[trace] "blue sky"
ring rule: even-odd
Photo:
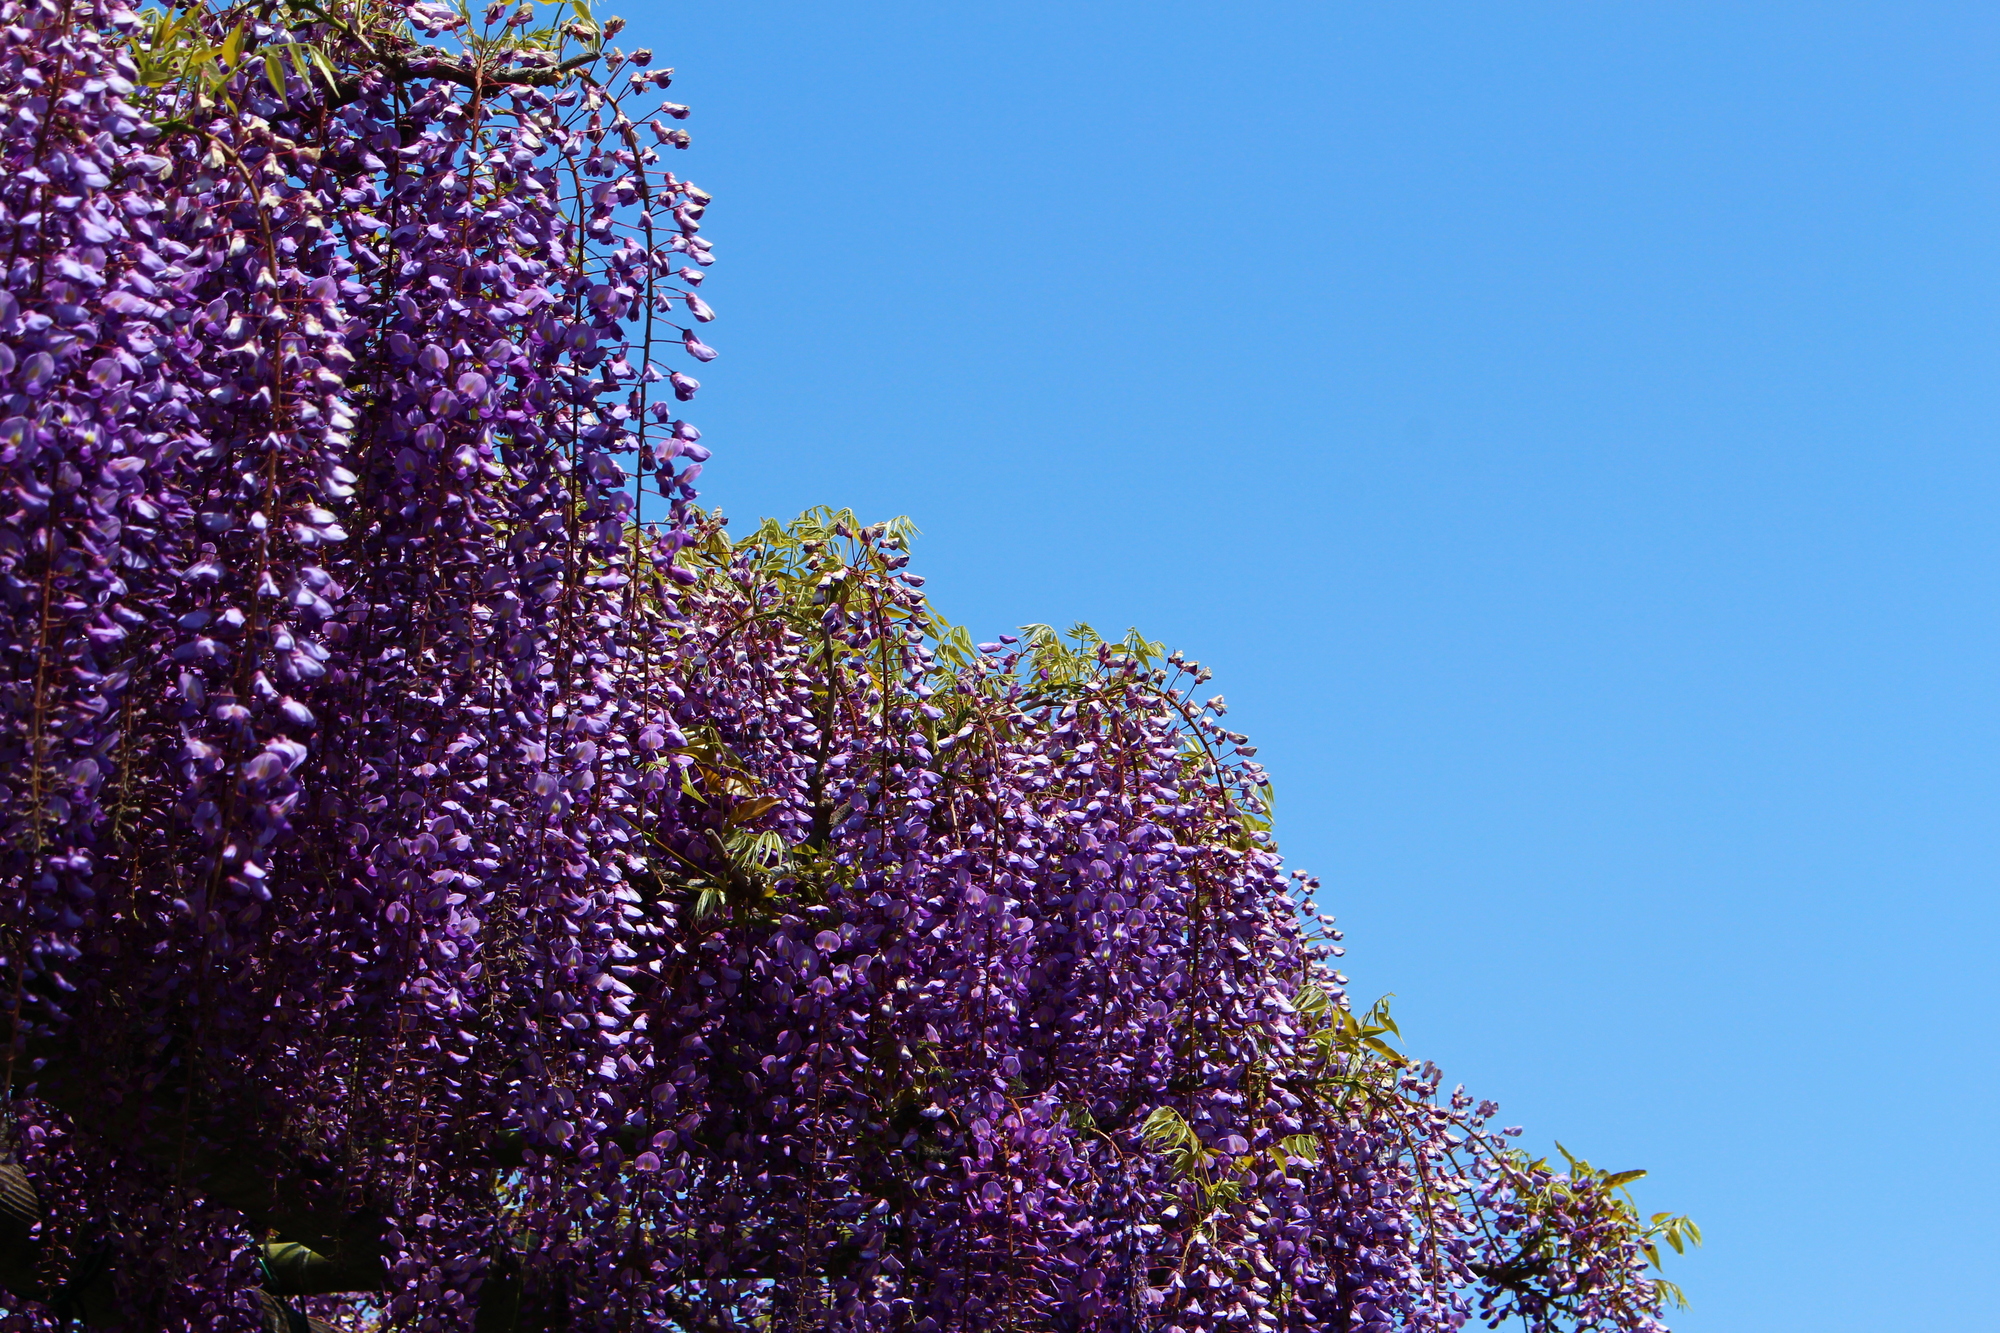
[[[2000,869],[2000,466],[1995,371],[2000,342],[2000,10],[1976,4],[1138,4],[633,4],[627,42],[655,46],[695,113],[684,171],[712,192],[714,362],[692,415],[716,450],[703,497],[745,520],[825,502],[920,523],[917,556],[939,608],[983,636],[1028,621],[1139,627],[1209,663],[1278,783],[1281,845],[1325,879],[1361,997],[1392,990],[1411,1045],[1530,1129],[1610,1167],[1647,1166],[1640,1204],[1693,1212],[1710,1244],[1670,1270],[1693,1298],[1684,1333],[2000,1327],[1994,1307],[1996,869]]]

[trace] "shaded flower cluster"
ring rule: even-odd
[[[1650,1237],[1608,1178],[1519,1158],[1473,1103],[1394,1051],[1387,1013],[1347,1005],[1333,935],[1274,851],[1263,774],[1192,666],[1142,641],[1050,634],[977,646],[930,613],[900,530],[825,512],[736,541],[691,503],[707,451],[678,411],[699,389],[707,195],[663,166],[688,141],[666,75],[582,11],[303,4],[147,16],[73,0],[0,0],[0,474],[0,981],[12,1155],[45,1220],[0,1254],[14,1327],[258,1328],[298,1299],[341,1325],[431,1329],[1455,1329],[1474,1313],[1547,1327],[1655,1329],[1663,1289],[1645,1275]]]

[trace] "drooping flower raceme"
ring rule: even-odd
[[[737,541],[691,505],[707,450],[680,411],[701,387],[705,194],[663,165],[689,139],[649,54],[609,47],[617,24],[519,9],[288,5],[141,17],[114,6],[0,0],[0,242],[9,248],[0,308],[0,963],[14,1165],[0,1171],[0,1273],[15,1326],[257,1327],[300,1298],[337,1322],[398,1328],[1437,1329],[1519,1313],[1534,1327],[1654,1329],[1664,1288],[1644,1272],[1656,1236],[1679,1244],[1679,1218],[1642,1225],[1605,1173],[1528,1161],[1487,1128],[1491,1113],[1394,1052],[1386,1012],[1355,1014],[1269,838],[1262,771],[1194,689],[1203,674],[1139,640],[973,644],[931,615],[899,530],[823,513]]]

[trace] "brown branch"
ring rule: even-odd
[[[502,91],[511,86],[549,87],[561,84],[572,74],[598,61],[601,53],[592,51],[546,67],[511,66],[496,70],[438,55],[421,55],[411,58],[392,53],[380,56],[379,72],[391,82],[406,83],[426,79],[437,79],[480,91]],[[329,109],[343,106],[360,98],[362,81],[359,77],[335,84],[328,102]]]

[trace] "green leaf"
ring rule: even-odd
[[[1147,1142],[1162,1147],[1172,1147],[1183,1146],[1193,1142],[1193,1132],[1183,1117],[1171,1107],[1162,1106],[1154,1110],[1141,1125],[1141,1138]]]
[[[1285,1156],[1293,1160],[1308,1163],[1317,1163],[1320,1158],[1320,1145],[1316,1136],[1305,1134],[1286,1136],[1279,1145]]]
[[[1603,1179],[1603,1183],[1608,1187],[1615,1188],[1645,1177],[1649,1173],[1642,1169],[1636,1169],[1606,1175]]]
[[[729,810],[725,822],[730,826],[745,824],[756,819],[781,804],[780,798],[772,796],[759,796],[738,803]]]
[[[281,97],[285,95],[285,85],[282,58],[277,50],[268,50],[264,53],[263,60],[267,79],[274,92]]]

